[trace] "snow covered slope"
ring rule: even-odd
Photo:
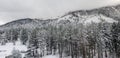
[[[96,14],[94,15],[80,15],[76,17],[72,15],[67,15],[59,19],[58,22],[65,21],[79,23],[84,23],[85,24],[93,22],[95,23],[104,22],[102,21],[110,23],[117,22],[117,20],[112,19],[114,18],[107,17],[101,14],[100,15]]]

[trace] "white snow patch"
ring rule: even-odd
[[[101,21],[97,18],[99,17],[93,16],[95,17],[86,18],[85,24],[87,23],[96,22],[94,23],[99,23]]]
[[[0,58],[5,58],[5,56],[8,56],[12,54],[13,49],[21,51],[27,51],[27,46],[21,44],[19,40],[18,42],[17,40],[16,45],[13,45],[13,43],[6,43],[6,45],[0,45]],[[25,55],[23,54],[22,54],[23,56]]]
[[[94,15],[96,16],[92,16],[85,19],[87,20],[84,22],[85,24],[90,23],[92,22],[97,23],[104,21],[110,23],[117,22],[117,21],[111,18],[101,15]]]
[[[47,56],[42,57],[44,58],[59,58],[59,56],[55,55],[49,55]]]

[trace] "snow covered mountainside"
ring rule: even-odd
[[[47,20],[39,19],[31,19],[29,18],[21,19],[6,23],[6,24],[0,26],[0,58],[115,58],[120,57],[120,49],[118,49],[120,46],[120,5],[116,5],[118,6],[109,6],[95,9],[89,10],[81,10],[70,12],[58,18],[54,19],[45,19]],[[114,22],[119,22],[117,23],[112,23]]]
[[[50,20],[44,20],[36,19],[24,18],[26,19],[21,19],[10,22],[0,26],[1,31],[2,30],[5,29],[18,28],[22,27],[27,28],[34,28],[39,26],[43,26],[47,24],[52,21],[54,21],[49,19]]]
[[[64,24],[73,22],[78,23],[85,23],[96,22],[97,23],[102,21],[111,22],[109,23],[114,22],[120,21],[120,5],[116,5],[118,6],[109,6],[95,9],[89,10],[81,10],[70,12],[58,18],[54,19],[45,19],[47,20],[39,19],[31,19],[29,18],[21,19],[7,23],[1,26],[0,25],[0,29],[5,29],[3,28],[7,29],[12,28],[22,27],[27,28],[31,28],[38,27],[39,25],[39,27],[48,25],[49,24]]]

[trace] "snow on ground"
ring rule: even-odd
[[[44,58],[59,58],[59,56],[55,55],[49,55],[47,56],[42,57]]]
[[[0,46],[0,58],[5,58],[5,56],[11,55],[11,53],[13,49],[13,43],[8,43],[5,45]]]
[[[48,56],[44,56],[43,58],[59,58],[59,55],[46,55]],[[106,57],[105,56],[105,52],[103,52],[103,58],[106,58]],[[94,55],[94,58],[98,58],[98,54],[97,53],[95,57]],[[69,57],[62,57],[65,58],[71,58],[71,56],[67,56]],[[110,56],[111,55],[108,55],[108,56],[107,58],[112,58]],[[107,54],[108,54],[110,53],[108,51]],[[78,57],[81,58],[83,57]]]
[[[18,40],[14,46],[12,46],[16,49],[15,50],[23,51],[27,51],[27,46],[20,44],[22,43]]]
[[[0,45],[0,58],[5,58],[5,56],[8,56],[11,55],[13,50],[19,50],[19,51],[27,51],[27,46],[21,44],[21,42],[19,40],[18,41],[16,41],[16,44],[14,46],[13,43],[8,43],[6,45]],[[43,57],[43,58],[59,58],[59,55],[48,55]],[[25,54],[24,53],[21,53],[23,58]],[[94,56],[94,58],[98,58],[97,54],[96,56]],[[71,58],[71,57],[63,57],[63,58]],[[105,53],[103,53],[103,56],[105,55]],[[103,58],[106,58],[106,57],[103,57]],[[82,58],[82,57],[79,57]],[[108,56],[110,56],[108,55]],[[107,53],[108,54],[108,53]]]
[[[27,47],[24,45],[22,45],[20,41],[17,41],[15,46],[14,44],[13,46],[13,43],[6,43],[6,45],[0,45],[0,58],[5,58],[5,56],[8,56],[12,54],[13,49],[21,51],[27,51]],[[22,54],[23,56],[25,55],[23,54]]]
[[[59,58],[59,55],[46,55],[48,56],[44,56],[43,58]],[[69,56],[67,57],[62,57],[65,58],[72,58]],[[81,58],[83,57],[78,57]]]

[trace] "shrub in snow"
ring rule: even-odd
[[[6,57],[7,58],[22,58],[22,55],[21,55],[19,50],[13,50],[12,53],[13,54]]]

